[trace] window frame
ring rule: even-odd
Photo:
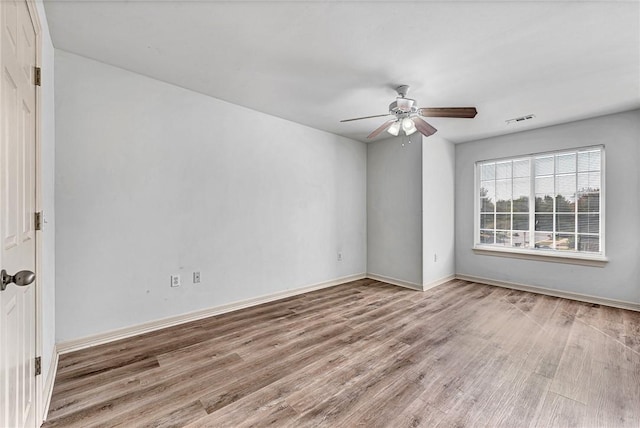
[[[479,160],[474,163],[474,234],[472,251],[477,254],[535,260],[596,266],[603,267],[608,261],[606,254],[605,239],[606,189],[605,158],[606,154],[605,145],[587,146],[524,154],[516,154],[509,156]],[[530,182],[529,203],[529,232],[534,231],[529,240],[535,240],[535,157],[552,156],[595,150],[600,150],[600,157],[599,228],[600,252],[583,252],[575,250],[565,250],[534,248],[504,247],[481,243],[480,229],[480,209],[481,199],[480,195],[481,165],[488,162],[512,161],[529,159],[529,178]],[[578,225],[576,220],[574,235],[578,235]],[[558,174],[554,167],[554,186]],[[554,208],[553,221],[555,225],[557,213]],[[557,191],[554,187],[554,207],[556,199]],[[510,211],[513,218],[513,204]],[[576,217],[579,212],[576,205]],[[513,174],[511,178],[513,184]],[[556,231],[555,234],[562,233]]]

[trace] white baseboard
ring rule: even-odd
[[[180,315],[152,321],[128,327],[118,329],[81,338],[61,342],[57,344],[58,355],[64,354],[134,336],[185,323],[254,306],[313,291],[331,287],[345,283],[366,278],[366,273],[347,276],[328,281],[290,290],[280,292],[192,312]]]
[[[425,291],[450,281],[456,279],[456,275],[452,274],[432,282],[423,285],[422,289]]]
[[[140,324],[63,342],[57,344],[55,348],[47,378],[43,386],[43,411],[45,416],[48,409],[57,367],[58,356],[71,352],[177,325],[254,306],[313,291],[331,287],[356,280],[367,278],[414,290],[421,291],[435,287],[454,279],[458,279],[524,291],[615,307],[637,311],[640,311],[640,303],[629,302],[534,286],[502,281],[462,274],[451,275],[425,285],[422,285],[371,273],[361,273],[291,290],[276,293],[171,317]]]
[[[398,279],[372,273],[367,273],[366,276],[368,278],[379,281],[388,283],[394,285],[415,290],[422,291],[424,287],[420,284],[413,283]]]
[[[563,298],[619,308],[636,311],[640,311],[640,303],[631,302],[612,299],[572,292],[529,285],[490,279],[463,274],[457,274],[454,276],[458,279],[512,289]]]
[[[420,285],[420,284],[410,282],[394,278],[376,274],[371,273],[367,273],[367,278],[383,282],[402,287],[420,291],[425,291],[445,283],[452,280],[457,277],[453,274],[429,283]]]
[[[42,412],[41,419],[42,421],[46,420],[51,401],[53,391],[54,383],[57,371],[59,353],[55,344],[52,351],[51,361],[50,366],[47,373],[47,377],[44,383],[42,394],[43,414]]]

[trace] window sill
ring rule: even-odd
[[[573,264],[598,267],[605,267],[608,262],[606,257],[599,255],[588,255],[576,253],[568,253],[564,254],[552,253],[548,253],[541,250],[516,250],[482,246],[474,246],[473,252],[480,255],[484,255],[531,260],[551,262],[558,263]]]

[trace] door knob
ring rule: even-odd
[[[3,269],[0,273],[0,280],[1,282],[0,291],[4,291],[8,285],[12,282],[19,286],[26,286],[32,283],[35,279],[35,273],[31,271],[26,270],[20,271],[14,275],[10,275]]]

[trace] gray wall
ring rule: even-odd
[[[39,322],[42,335],[42,378],[47,379],[55,344],[55,203],[54,199],[55,165],[55,119],[54,88],[54,49],[50,36],[44,8],[42,2],[35,2],[41,24],[42,30],[42,54],[41,58],[42,78],[42,85],[40,89],[41,139],[41,208],[44,218],[44,223],[40,236],[42,244],[40,282],[42,316]]]
[[[56,118],[57,340],[62,341],[233,302],[289,290],[366,272],[366,146],[362,143],[269,116],[62,51],[56,51]],[[182,287],[170,288],[170,274],[181,273]],[[192,271],[201,271],[202,284],[191,284]],[[337,252],[343,252],[343,261],[337,261]]]
[[[536,286],[631,302],[640,302],[640,177],[639,173],[640,155],[640,109],[546,128],[456,145],[456,273],[497,280]],[[605,144],[606,254],[610,261],[604,268],[478,255],[472,253],[474,226],[474,162],[479,160],[595,145]]]
[[[402,146],[402,138],[391,138],[368,144],[367,149],[367,263],[368,273],[409,283],[418,288],[422,287],[422,138],[417,133],[411,136],[412,143]]]
[[[454,241],[455,225],[454,216],[455,166],[455,145],[437,134],[423,139],[422,152],[423,229],[423,286],[427,287],[432,284],[449,277],[455,274],[455,260]]]
[[[368,144],[367,149],[367,262],[368,273],[401,282],[419,289],[455,274],[454,229],[455,148],[453,144],[437,134],[427,138],[415,133],[411,138],[412,144],[401,145],[406,140],[401,137],[387,139]]]

